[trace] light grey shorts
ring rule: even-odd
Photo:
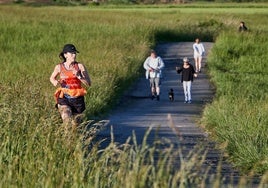
[[[194,58],[196,59],[197,58],[202,58],[203,56],[199,54],[194,54]]]
[[[160,78],[150,78],[150,86],[153,87],[159,87],[161,83],[160,80]]]

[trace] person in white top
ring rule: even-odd
[[[197,38],[196,37],[195,42],[193,45],[194,54],[195,66],[195,71],[197,72],[201,72],[201,66],[202,58],[205,54],[205,49],[199,38]]]
[[[149,79],[150,81],[151,92],[152,94],[151,98],[152,100],[156,97],[159,102],[160,89],[162,69],[165,67],[164,63],[161,57],[157,56],[156,52],[153,50],[151,50],[151,53],[149,57],[148,56],[143,65],[143,66],[146,71],[146,79]]]

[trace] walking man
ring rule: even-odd
[[[149,79],[150,83],[151,93],[151,99],[153,100],[155,97],[159,102],[160,98],[160,90],[161,78],[162,70],[164,67],[165,66],[163,61],[161,57],[157,56],[157,53],[153,50],[151,50],[150,56],[146,59],[143,65],[145,70],[146,70],[146,79]]]

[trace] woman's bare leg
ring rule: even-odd
[[[201,70],[201,68],[202,56],[198,58],[198,72],[202,71]]]

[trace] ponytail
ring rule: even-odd
[[[66,59],[63,52],[62,51],[59,55],[59,58],[63,60],[65,63]]]

